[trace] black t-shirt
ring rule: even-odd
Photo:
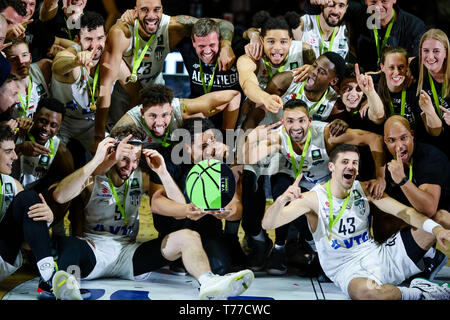
[[[375,71],[379,69],[377,62],[378,60],[377,50],[374,36],[373,29],[367,27],[367,21],[374,21],[366,12],[368,7],[356,2],[351,2],[345,16],[352,26],[352,31],[359,33],[356,37],[356,51],[359,65],[363,67],[366,71]],[[426,32],[426,27],[423,21],[417,17],[401,9],[396,5],[393,6],[397,16],[386,44],[387,47],[394,46],[400,46],[404,48],[408,51],[409,56],[417,56],[421,37]],[[377,30],[381,45],[387,31],[387,27]]]
[[[50,20],[43,23],[49,36],[62,38],[71,40],[75,42],[75,36],[79,34],[79,28],[76,28],[78,22],[66,17],[62,8],[63,7],[58,7],[58,10],[54,18]]]
[[[184,64],[188,72],[190,79],[190,90],[191,88],[190,98],[195,98],[205,94],[202,82],[202,79],[200,69],[200,62],[203,72],[205,85],[207,88],[215,69],[214,80],[210,92],[224,90],[234,90],[241,91],[236,65],[233,65],[231,69],[227,71],[219,71],[218,66],[215,68],[215,64],[207,65],[200,60],[192,44],[191,38],[185,38],[178,44],[176,48],[181,54],[183,58]]]
[[[427,136],[426,142],[433,144],[441,150],[450,158],[450,145],[449,141],[450,137],[450,126],[447,125],[445,121],[442,121],[443,129],[440,136],[436,137]],[[433,80],[436,91],[439,101],[440,105],[447,109],[450,109],[450,96],[442,100],[442,90],[443,84],[436,82],[438,81]],[[430,82],[426,68],[424,68],[423,84],[422,88],[430,97],[432,101],[434,108],[435,104]],[[414,78],[418,81],[419,75],[419,58],[415,58],[411,61],[410,66],[411,72]]]
[[[445,154],[432,145],[425,143],[415,141],[413,155],[413,175],[412,182],[418,187],[424,184],[433,184],[441,186],[441,195],[439,204],[439,208],[445,208],[449,209],[450,199],[450,170],[449,161]],[[386,167],[386,194],[406,205],[411,206],[411,205],[399,186],[394,183],[391,177],[389,170]],[[405,169],[405,175],[409,178],[409,168]],[[392,155],[388,160],[388,161],[392,161]]]

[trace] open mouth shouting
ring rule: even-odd
[[[303,139],[305,135],[304,132],[304,130],[300,128],[301,129],[290,129],[289,131],[289,135],[292,140],[296,142],[301,142]]]
[[[145,31],[150,34],[151,34],[155,33],[158,27],[159,23],[159,18],[155,18],[151,19],[144,19],[144,21]]]
[[[356,172],[354,171],[345,171],[343,174],[343,181],[347,184],[353,184],[354,181],[356,177]]]

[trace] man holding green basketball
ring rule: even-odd
[[[184,162],[178,166],[172,177],[176,180],[178,185],[183,192],[186,200],[182,202],[170,199],[164,194],[165,187],[160,183],[150,181],[151,210],[158,215],[154,215],[154,222],[161,236],[180,229],[187,228],[197,231],[200,235],[214,273],[225,274],[235,267],[240,268],[244,263],[244,256],[237,237],[237,232],[242,214],[241,193],[241,180],[236,181],[230,169],[222,170],[223,163],[228,154],[228,147],[215,139],[213,123],[209,119],[201,118],[193,118],[185,121],[182,128],[190,132],[190,140],[182,140],[183,150],[188,156],[189,163]],[[235,191],[228,195],[229,203],[225,203],[222,198],[219,204],[214,202],[217,197],[217,188],[211,179],[221,179],[222,184],[219,197],[227,198],[226,188],[229,191],[234,189],[231,184],[235,182]],[[202,176],[202,181],[194,182],[190,176],[194,173],[198,176]],[[214,177],[214,171],[221,171],[221,177]],[[222,220],[226,221],[224,231],[223,229]],[[195,198],[202,198],[205,202],[195,200]],[[214,159],[220,160],[218,165]],[[222,174],[225,170],[229,174]],[[228,180],[223,179],[226,176]]]
[[[64,203],[79,195],[83,202],[85,221],[83,238],[69,237],[63,238],[60,245],[59,266],[61,270],[65,270],[70,266],[79,266],[81,278],[86,280],[107,277],[117,277],[131,280],[160,268],[181,257],[187,270],[200,284],[199,298],[204,299],[222,299],[240,294],[247,289],[253,280],[253,273],[249,270],[223,276],[213,274],[198,234],[192,230],[181,229],[162,237],[141,243],[136,242],[139,223],[139,207],[142,194],[153,192],[148,174],[138,167],[141,153],[145,156],[147,164],[160,179],[164,188],[163,195],[175,202],[185,202],[184,197],[171,177],[160,154],[154,150],[141,148],[144,133],[131,127],[122,127],[112,132],[112,137],[105,138],[98,146],[96,154],[90,162],[61,181],[54,192],[54,198],[59,203]]]

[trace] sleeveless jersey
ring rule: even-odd
[[[164,62],[166,57],[170,51],[169,40],[169,30],[170,16],[163,14],[158,28],[154,38],[138,69],[137,74],[139,80],[142,86],[145,87],[151,84],[164,84],[164,80],[162,74],[164,70]],[[135,37],[136,29],[138,20],[135,20],[134,26],[128,26],[131,33],[130,45],[123,54],[123,59],[124,59],[131,71],[134,63],[134,52],[136,40]],[[144,48],[147,42],[139,36],[139,55]]]
[[[161,142],[155,139],[149,134],[149,130],[146,124],[142,122],[143,118],[142,119],[141,111],[142,105],[138,105],[127,112],[127,113],[133,120],[136,126],[146,133],[146,140],[144,144],[144,148],[155,148],[161,145]],[[178,98],[174,98],[171,103],[173,110],[171,121],[168,127],[169,132],[167,136],[167,141],[171,141],[171,135],[174,131],[182,126],[183,122],[181,111],[181,107],[180,102]],[[164,140],[164,136],[162,137],[156,137],[160,140]]]
[[[1,196],[0,219],[1,222],[4,217],[6,212],[14,197],[18,192],[16,183],[13,177],[12,177],[8,175],[1,174],[0,176],[1,182],[1,192],[2,192]]]
[[[304,29],[302,37],[302,41],[310,45],[314,51],[317,58],[323,53],[330,47],[330,41],[324,40],[325,47],[321,54],[322,43],[322,39],[319,27],[317,21],[316,15],[304,15],[300,18],[304,23]],[[332,48],[329,50],[337,53],[345,59],[349,51],[349,41],[348,32],[346,27],[344,24],[339,27],[334,39]]]
[[[301,67],[303,64],[303,52],[302,41],[297,41],[293,40],[291,45],[285,62],[284,67],[282,71],[289,71]],[[267,69],[268,67],[265,62],[264,57],[257,62],[258,67],[257,76],[259,86],[264,90],[271,79],[270,74]],[[278,71],[278,69],[270,66],[273,77]]]
[[[96,114],[90,110],[90,101],[89,85],[92,89],[93,79],[84,67],[82,67],[78,79],[72,84],[60,82],[53,77],[51,83],[51,90],[53,97],[66,105],[66,116],[77,119],[84,120],[94,120]],[[81,48],[78,44],[74,46],[77,52],[82,52]],[[97,88],[96,92],[98,92]]]
[[[327,93],[325,97],[319,105],[314,105],[319,101],[310,101],[307,97],[304,88],[302,91],[301,89],[303,82],[296,83],[292,82],[285,94],[281,97],[285,103],[292,99],[298,99],[302,100],[307,103],[309,113],[313,118],[313,120],[317,120],[324,121],[328,118],[331,113],[338,98],[337,94],[332,87],[329,87]],[[301,91],[300,95],[298,93]]]
[[[324,182],[329,180],[331,174],[328,168],[329,156],[327,153],[324,137],[324,129],[329,123],[317,121],[312,121],[311,126],[311,137],[310,144],[303,163],[302,169],[303,177],[300,183],[300,185],[308,190],[311,190],[315,184]],[[294,172],[292,166],[288,140],[289,136],[284,127],[280,127],[281,147],[281,153],[285,156],[280,167],[280,171],[286,172],[295,178]],[[301,154],[297,154],[294,152],[295,161],[299,164],[301,159]]]
[[[119,199],[122,203],[128,224],[126,225],[109,184],[107,175],[96,175],[94,178],[94,186],[89,201],[85,208],[85,217],[84,232],[90,235],[94,235],[107,236],[121,242],[135,241],[139,228],[139,215],[138,210],[143,192],[142,187],[143,183],[141,170],[138,168],[129,176],[128,192],[127,190],[125,203],[123,203],[124,195],[126,187],[126,182],[119,187],[115,188]]]
[[[33,118],[34,114],[36,111],[40,99],[48,97],[50,92],[43,74],[40,68],[36,63],[31,63],[29,71],[29,76],[31,77],[32,85],[30,102],[27,110],[25,115],[20,102],[17,106],[16,105],[13,116],[15,118],[21,118],[25,117],[29,118]],[[22,98],[21,99],[25,106],[27,102],[27,93],[28,89],[25,89],[21,94]]]
[[[47,174],[57,152],[60,143],[60,139],[56,136],[53,137],[54,152],[53,156],[45,154],[34,157],[21,155],[19,160],[14,163],[13,168],[13,176],[22,184],[25,189],[32,189],[39,179],[43,178]],[[50,150],[50,138],[44,146]],[[25,141],[21,138],[18,138],[17,145]]]
[[[345,210],[341,218],[333,227],[331,235],[331,240],[327,239],[330,233],[329,224],[329,201],[325,185],[317,185],[311,190],[316,192],[319,201],[318,224],[313,236],[323,269],[329,278],[333,280],[342,270],[343,265],[350,262],[355,264],[378,251],[378,246],[370,235],[370,209],[368,200],[359,182],[355,180],[350,193],[350,197]],[[333,197],[333,209],[335,218],[338,214],[345,199],[340,199]]]

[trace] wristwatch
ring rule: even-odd
[[[400,187],[404,185],[409,179],[405,176],[397,185]]]

